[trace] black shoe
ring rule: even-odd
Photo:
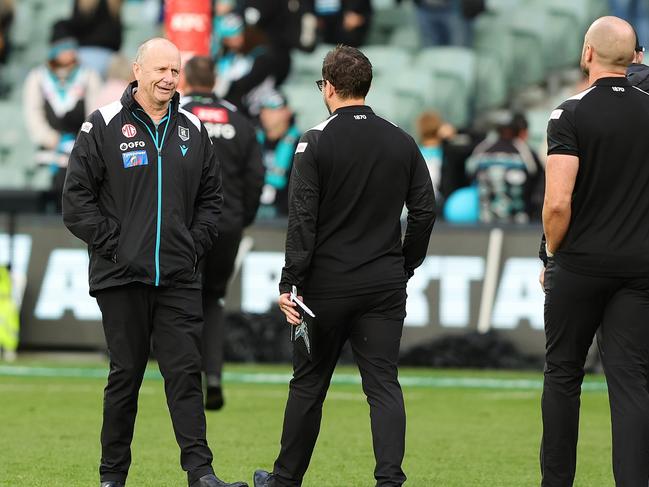
[[[272,474],[264,470],[256,470],[253,475],[253,487],[271,487],[271,482],[273,478]]]
[[[202,477],[191,484],[190,487],[248,487],[248,484],[244,482],[239,482],[227,483],[219,479],[213,474],[209,474]]]
[[[216,386],[212,387],[208,385],[206,389],[205,410],[220,410],[224,405],[224,400],[222,388],[220,386]]]
[[[124,482],[114,481],[103,481],[101,482],[100,483],[100,487],[125,487],[125,483]]]

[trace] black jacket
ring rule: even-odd
[[[254,221],[264,180],[264,167],[260,148],[254,127],[247,118],[243,115],[230,103],[220,100],[213,93],[190,93],[180,101],[182,107],[195,115],[201,120],[213,142],[215,150],[221,164],[224,201],[219,232],[237,232]]]
[[[293,284],[306,296],[337,297],[404,288],[408,279],[424,260],[435,217],[435,197],[428,169],[415,141],[401,129],[374,114],[369,106],[352,106],[338,109],[328,120],[304,133],[296,150],[289,188],[289,216],[284,267],[279,288],[281,293],[289,292]],[[403,243],[400,222],[404,201],[408,209],[408,221]]]
[[[171,100],[168,113],[156,127],[132,96],[135,81],[126,90],[121,99],[92,113],[80,131],[70,158],[63,194],[63,220],[70,231],[88,244],[90,257],[89,277],[91,294],[100,289],[136,282],[158,286],[200,288],[200,278],[196,263],[211,246],[216,236],[222,202],[220,168],[206,130],[196,116],[178,108],[178,94]]]

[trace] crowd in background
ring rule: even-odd
[[[215,93],[247,115],[255,124],[266,168],[266,178],[258,218],[285,217],[287,209],[287,190],[293,152],[300,136],[293,113],[281,89],[291,70],[291,53],[297,50],[311,52],[319,42],[363,46],[373,19],[373,9],[371,0],[215,0],[213,7],[213,30],[211,52],[216,68]],[[65,163],[76,134],[89,113],[117,98],[132,79],[130,61],[120,53],[122,43],[121,0],[75,0],[71,16],[52,25],[48,56],[41,65],[31,71],[24,84],[24,110],[30,136],[52,171],[52,197],[57,200],[65,175]],[[429,167],[441,216],[454,223],[525,223],[539,220],[543,196],[544,158],[535,153],[527,142],[527,122],[522,114],[505,111],[485,130],[476,131],[470,127],[453,127],[436,112],[424,112],[416,122],[417,133],[411,134],[418,142]],[[471,46],[472,20],[486,8],[486,0],[414,0],[422,46],[447,45]],[[649,8],[644,1],[609,0],[611,13],[629,19],[637,28],[639,38],[649,39]],[[14,10],[14,0],[0,0],[0,65],[12,54],[9,33]],[[164,19],[164,4],[162,0],[159,19]],[[5,90],[0,77],[0,95]],[[314,97],[320,96],[314,85]]]

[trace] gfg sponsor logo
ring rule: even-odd
[[[126,151],[130,149],[144,148],[145,146],[145,142],[143,141],[134,141],[126,143],[121,143],[120,146],[120,150],[122,151]]]

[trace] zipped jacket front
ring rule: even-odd
[[[90,259],[89,268],[90,294],[105,288],[136,282],[165,287],[200,288],[201,281],[197,264],[216,238],[222,202],[220,167],[207,132],[197,117],[179,108],[179,95],[175,95],[169,105],[167,114],[156,125],[133,98],[137,81],[128,86],[121,99],[92,113],[79,132],[70,159],[63,194],[63,220],[69,230],[88,245]]]

